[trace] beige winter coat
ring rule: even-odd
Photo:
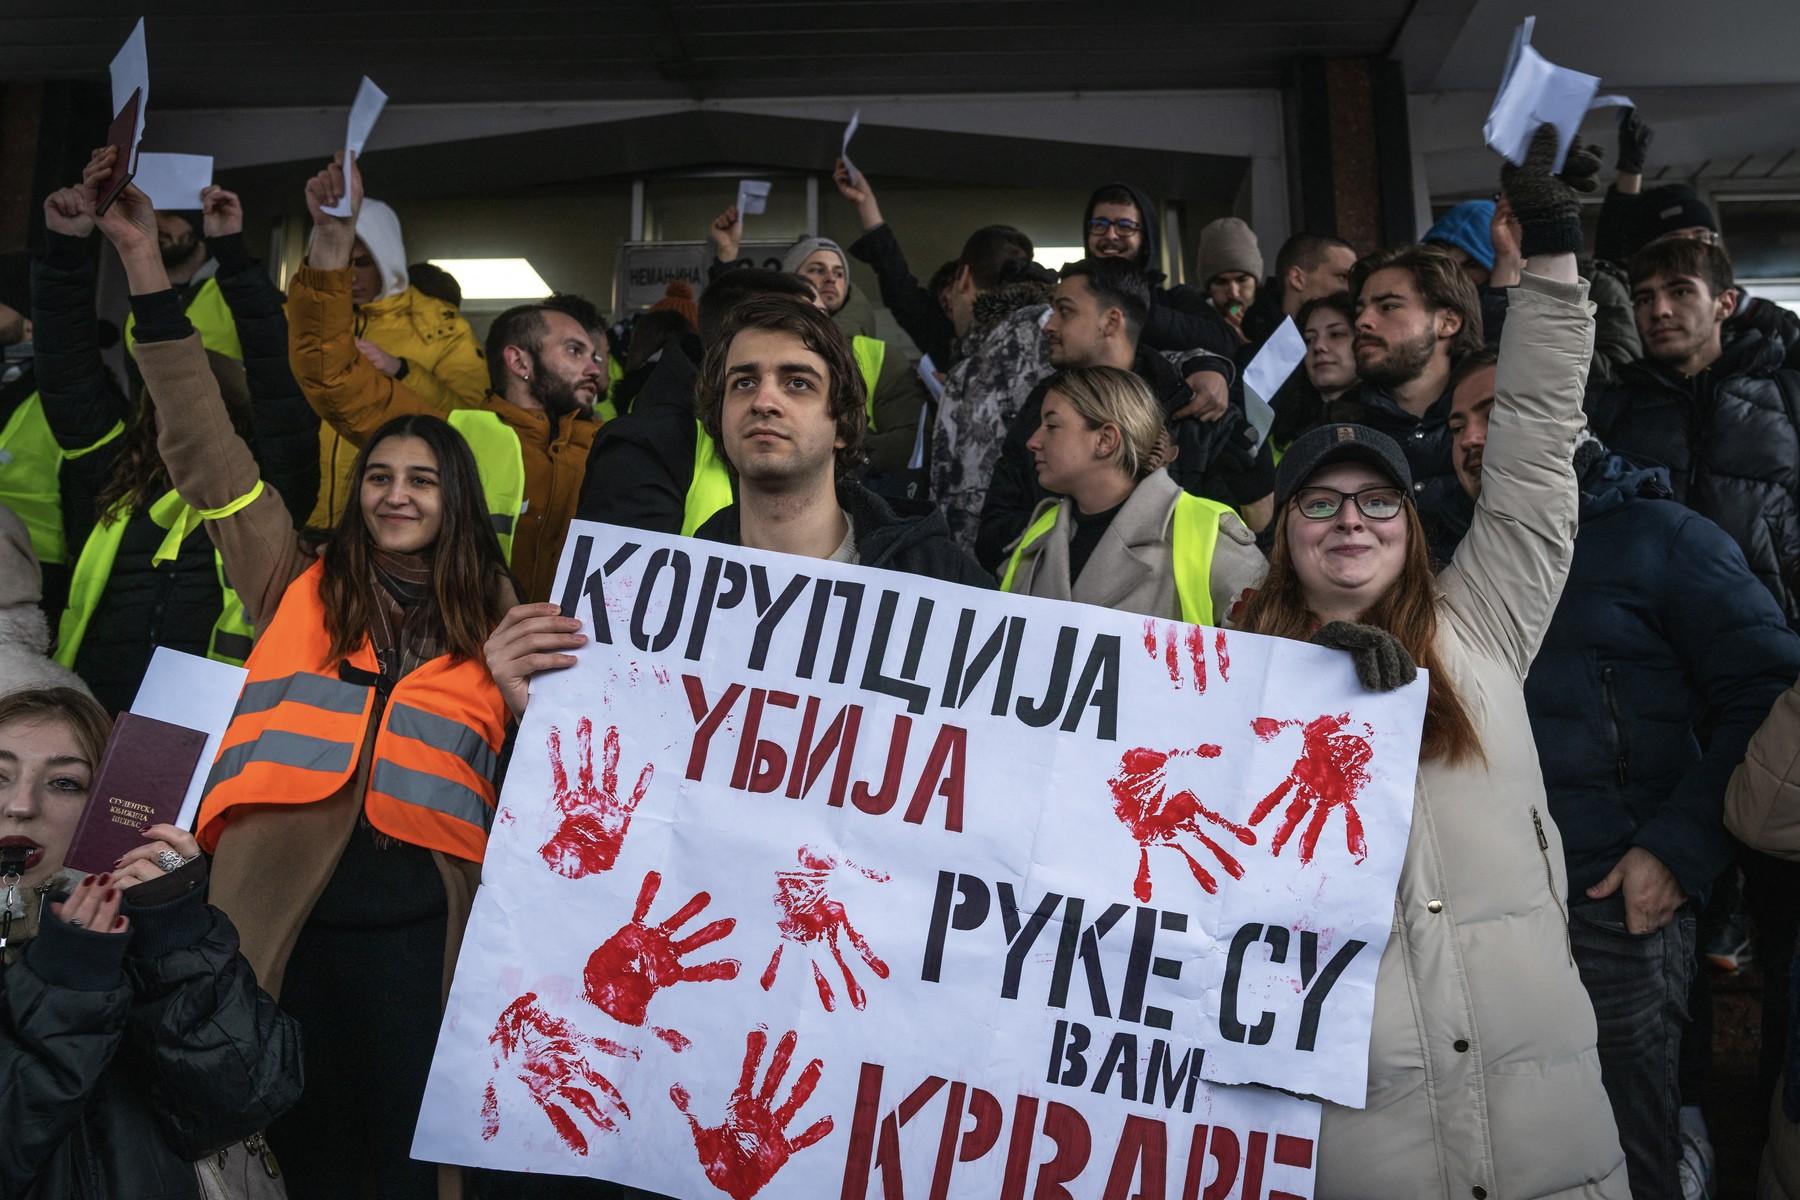
[[[1419,1198],[1532,1200],[1547,1197],[1629,1197],[1625,1164],[1600,1074],[1594,1016],[1568,947],[1563,847],[1549,813],[1521,685],[1558,602],[1572,554],[1577,523],[1577,490],[1571,462],[1595,328],[1584,284],[1563,284],[1529,275],[1511,293],[1477,515],[1440,584],[1438,653],[1479,730],[1487,762],[1456,766],[1427,761],[1418,773],[1412,829],[1398,888],[1392,934],[1379,968],[1366,1108],[1324,1107],[1316,1194],[1321,1200]]]
[[[1735,770],[1726,795],[1724,818],[1730,832],[1754,849],[1789,860],[1800,860],[1800,686],[1799,682],[1778,699],[1772,711],[1749,743],[1744,762]],[[1800,1125],[1787,1119],[1780,1106],[1781,1085],[1778,1080],[1771,1102],[1768,1140],[1765,1145],[1757,1189],[1758,1200],[1795,1200],[1800,1197]]]
[[[1072,501],[1046,500],[1033,515],[1034,522],[1047,507],[1057,508],[1055,526],[1024,549],[1011,589],[1015,593],[1084,603],[1161,618],[1181,620],[1181,607],[1174,580],[1170,531],[1175,504],[1182,491],[1165,470],[1157,470],[1137,485],[1095,546],[1078,579],[1071,586],[1069,546],[1074,530]],[[1213,624],[1221,625],[1244,590],[1258,585],[1266,572],[1266,561],[1254,543],[1254,534],[1234,515],[1226,514],[1221,521],[1210,574]]]

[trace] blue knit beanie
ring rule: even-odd
[[[1421,241],[1460,248],[1485,269],[1493,269],[1495,254],[1491,234],[1491,225],[1496,206],[1493,200],[1472,200],[1458,204],[1446,212],[1425,234]]]

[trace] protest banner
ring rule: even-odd
[[[1090,1197],[1100,1200],[1312,1196],[1319,1105],[1256,1084],[1362,1105],[1376,974],[1409,830],[1426,681],[1386,695],[1363,692],[1345,655],[1311,646],[826,562],[576,521],[553,594],[590,634],[573,667],[534,678],[452,988],[412,1152],[423,1160],[609,1178],[676,1197]]]

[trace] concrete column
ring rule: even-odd
[[[1364,252],[1414,237],[1415,203],[1406,96],[1396,63],[1369,57],[1300,60],[1290,94],[1297,145],[1298,216],[1301,229],[1336,233]]]

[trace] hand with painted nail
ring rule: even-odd
[[[591,719],[582,716],[577,725],[577,775],[572,786],[564,763],[560,729],[553,725],[547,736],[554,802],[561,819],[555,832],[540,848],[540,855],[553,872],[574,880],[609,870],[617,859],[633,815],[645,795],[654,773],[654,764],[646,762],[629,797],[619,795],[620,735],[617,726],[609,727],[604,738],[600,777],[595,779]]]
[[[761,1028],[749,1031],[741,1078],[726,1104],[724,1120],[718,1126],[703,1127],[690,1111],[690,1095],[679,1083],[670,1088],[670,1098],[687,1119],[703,1171],[714,1187],[737,1200],[750,1200],[786,1165],[791,1157],[829,1135],[835,1126],[833,1116],[821,1117],[792,1139],[786,1131],[822,1079],[823,1062],[815,1057],[804,1068],[786,1100],[777,1107],[775,1099],[797,1046],[797,1034],[790,1030],[779,1041],[762,1086],[752,1096],[752,1089],[767,1046],[767,1032]]]
[[[129,931],[128,919],[119,915],[121,895],[111,874],[86,876],[66,900],[51,904],[51,911],[67,925],[100,933],[123,934]]]
[[[200,855],[198,843],[192,834],[174,825],[158,824],[142,830],[148,841],[128,852],[117,861],[113,873],[117,888],[127,889],[179,869]]]

